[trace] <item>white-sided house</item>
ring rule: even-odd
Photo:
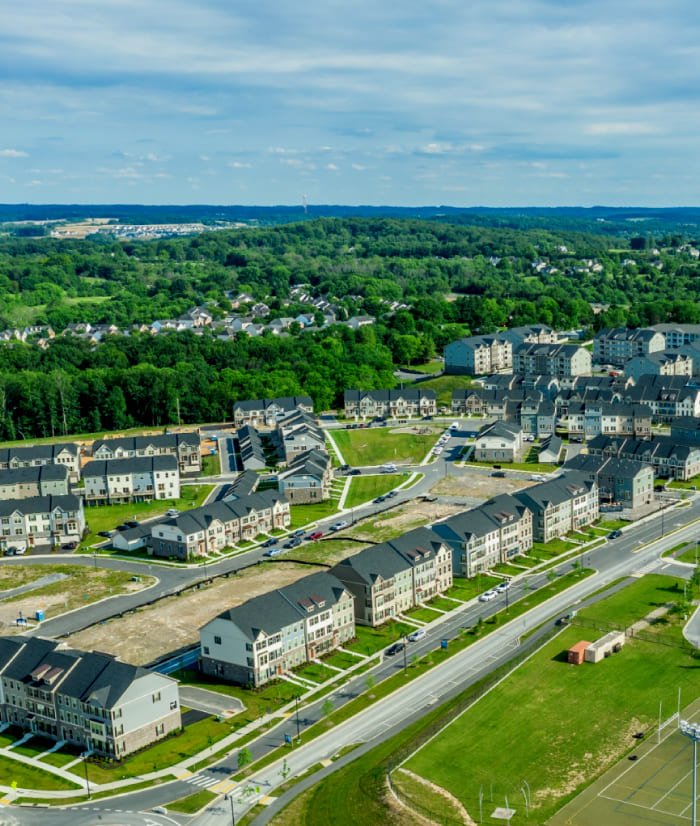
[[[80,479],[80,449],[78,445],[73,443],[64,443],[49,445],[39,445],[27,447],[0,448],[0,470],[11,470],[49,465],[62,465],[68,468],[70,481],[76,484]]]
[[[341,645],[355,636],[353,596],[334,575],[319,571],[292,584],[253,598],[242,604],[223,612],[200,629],[201,669],[204,673],[221,679],[256,687],[279,677],[292,669]]]
[[[150,457],[160,455],[173,455],[177,457],[179,468],[181,474],[192,474],[201,472],[201,457],[200,438],[198,433],[188,432],[184,433],[169,433],[152,436],[133,437],[114,439],[96,440],[92,446],[92,457],[96,460],[106,460],[142,457]]]
[[[546,542],[590,524],[600,516],[598,487],[596,483],[586,477],[583,473],[573,471],[561,475],[550,481],[538,484],[513,495],[533,513],[533,537],[535,541]]]
[[[99,755],[120,759],[181,728],[178,682],[172,678],[141,667],[120,662],[106,654],[69,649],[66,644],[42,638],[0,637],[0,721],[57,741],[63,741]]]
[[[309,503],[322,501],[330,497],[330,488],[333,475],[331,460],[327,452],[313,449],[297,456],[286,469],[278,474],[278,489],[292,504]]]
[[[0,499],[21,499],[38,496],[65,495],[70,494],[69,471],[65,465],[43,465],[37,467],[21,468],[14,470],[0,470]]]
[[[430,389],[406,388],[407,389],[365,391],[359,390],[344,390],[344,410],[346,418],[360,418],[365,419],[380,416],[385,416],[393,418],[407,418],[429,416],[435,416],[437,411],[435,391]]]
[[[522,428],[517,424],[501,421],[496,421],[480,428],[475,441],[474,456],[475,461],[490,462],[514,462],[522,449]]]
[[[88,504],[121,504],[131,502],[145,502],[154,500],[177,499],[180,495],[180,479],[177,456],[172,455],[159,455],[148,457],[139,457],[106,461],[93,461],[86,464],[82,472],[85,485],[85,499]]]
[[[82,497],[70,494],[62,496],[53,496],[31,497],[26,499],[0,501],[0,547],[3,551],[12,546],[37,547],[52,547],[68,541],[80,541],[86,529]]]
[[[256,427],[261,426],[274,427],[283,416],[297,409],[304,411],[309,414],[313,414],[313,400],[308,396],[295,396],[239,401],[234,403],[233,411],[235,427],[240,427],[246,424]]]

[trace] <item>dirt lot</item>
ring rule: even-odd
[[[462,477],[446,476],[432,488],[432,493],[446,495],[465,496],[486,499],[498,494],[509,493],[531,486],[532,482],[526,478],[496,478],[489,476],[476,473]]]

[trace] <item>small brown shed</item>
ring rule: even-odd
[[[568,651],[568,663],[578,665],[582,664],[584,661],[585,650],[592,644],[587,641],[581,641],[572,646]]]

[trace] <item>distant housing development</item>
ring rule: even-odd
[[[378,416],[394,418],[410,418],[436,414],[436,395],[433,389],[407,388],[406,389],[362,391],[358,390],[345,390],[344,395],[344,411],[346,418],[373,418]]]
[[[279,419],[297,409],[301,410],[309,414],[313,414],[313,402],[309,396],[295,396],[243,401],[236,402],[233,409],[234,423],[237,428],[246,424],[258,427],[263,426],[272,427],[276,426]]]

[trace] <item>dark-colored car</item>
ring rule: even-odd
[[[112,532],[107,530],[103,530],[98,532],[97,535],[106,538],[111,538],[112,534]]]
[[[69,541],[71,542],[63,543],[62,546],[61,546],[63,550],[74,550],[78,547],[78,543],[74,541]]]
[[[351,476],[360,475],[362,471],[358,468],[354,468],[349,471],[348,470],[348,475]]]
[[[386,498],[392,498],[398,495],[396,490],[391,490],[393,491],[389,491],[386,495]]]
[[[265,548],[271,547],[277,544],[278,540],[275,537],[267,539],[265,542],[262,543],[262,547]]]
[[[383,502],[386,498],[386,496],[382,495],[380,495],[373,500],[372,499],[373,503],[378,504]]]
[[[283,547],[286,549],[291,549],[297,547],[302,544],[302,538],[295,537],[286,542]]]
[[[610,539],[614,539],[619,537],[623,535],[621,530],[613,530],[608,534],[608,538]]]
[[[126,520],[124,524],[129,528],[134,528],[138,527],[140,523],[138,521],[134,520]]]
[[[403,651],[405,647],[405,643],[395,643],[388,648],[385,652],[385,656],[393,656]]]
[[[129,526],[125,524],[121,524],[116,526],[116,530],[119,532],[123,532],[129,530]]]
[[[346,463],[342,465],[337,469],[342,472],[347,472],[351,470],[351,465]]]
[[[427,502],[434,502],[438,500],[438,497],[435,495],[425,495],[422,497],[422,501]]]
[[[506,473],[502,471],[495,471],[491,473],[492,478],[493,477],[504,478],[506,477]]]
[[[301,537],[304,535],[305,531],[302,529],[298,529],[294,531],[290,534],[290,538]]]

